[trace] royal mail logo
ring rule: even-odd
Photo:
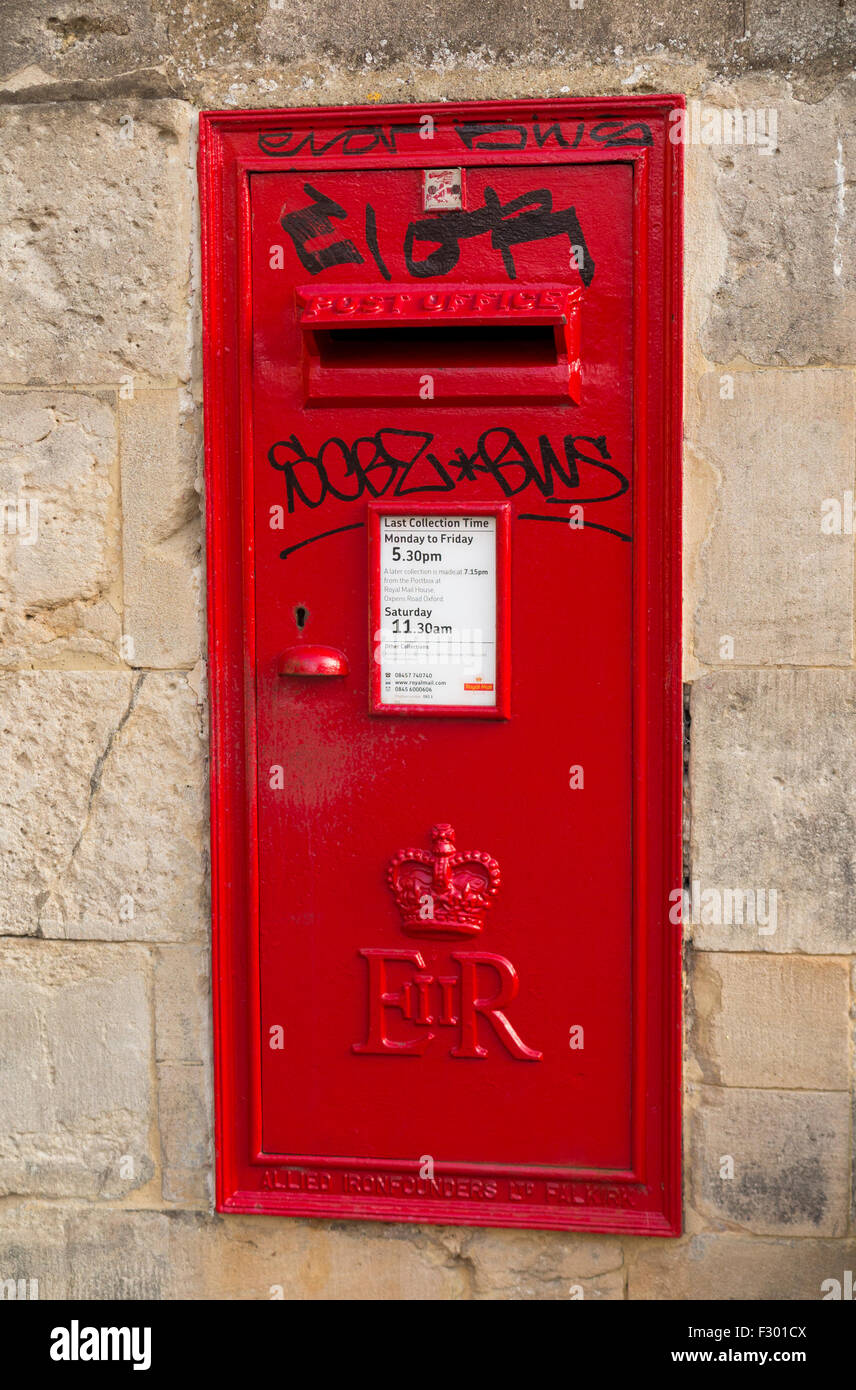
[[[504,1012],[519,993],[520,981],[512,962],[495,952],[454,950],[445,955],[433,950],[428,958],[418,949],[360,948],[368,969],[368,1026],[365,1041],[351,1045],[356,1054],[409,1056],[422,1055],[443,1030],[455,1030],[449,1052],[453,1058],[485,1059],[490,1051],[484,1040],[495,1037],[515,1060],[541,1061],[543,1054],[523,1041]],[[498,861],[483,851],[457,851],[454,827],[444,822],[432,828],[432,852],[417,848],[400,850],[389,863],[386,878],[401,914],[403,930],[409,935],[438,939],[475,936],[483,930],[486,913],[499,890],[501,877]]]

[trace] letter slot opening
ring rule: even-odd
[[[505,401],[579,403],[579,290],[538,287],[532,290],[483,289],[464,292],[404,290],[387,294],[370,293],[323,297],[308,291],[298,298],[304,353],[304,381],[307,404],[370,405],[431,400],[437,405]]]

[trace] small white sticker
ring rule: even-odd
[[[496,517],[430,514],[382,516],[380,531],[380,644],[377,656],[380,666],[380,703],[384,705],[463,706],[495,707],[497,658],[496,599]]]
[[[438,169],[424,171],[423,198],[423,211],[461,210],[463,206],[462,196],[463,184],[462,168]]]

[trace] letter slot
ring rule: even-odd
[[[376,405],[415,400],[451,404],[503,402],[577,404],[580,397],[580,288],[543,285],[519,288],[479,286],[457,291],[429,286],[387,288],[382,293],[365,286],[341,295],[321,295],[313,288],[302,287],[297,294],[304,360],[304,390],[308,405]]]

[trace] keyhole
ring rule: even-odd
[[[294,610],[294,615],[297,627],[301,631],[303,630],[309,615],[308,610],[304,605],[297,605]]]

